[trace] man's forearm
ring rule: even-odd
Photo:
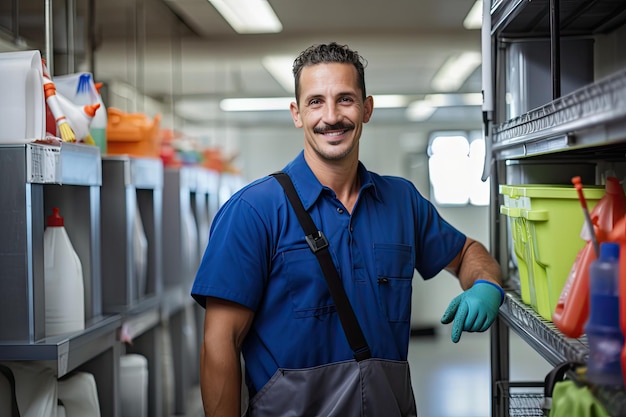
[[[231,350],[227,351],[223,351],[216,347],[203,345],[201,356],[201,378],[200,383],[205,416],[208,417],[241,417],[241,366],[239,354]]]
[[[462,288],[467,289],[471,287],[476,280],[481,279],[493,282],[502,286],[502,275],[500,266],[493,258],[482,244],[476,241],[472,241],[465,249],[459,266],[458,275]]]

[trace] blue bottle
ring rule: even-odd
[[[619,244],[611,242],[603,242],[600,247],[600,257],[591,263],[589,272],[590,284],[590,312],[588,321],[585,328],[589,344],[589,357],[587,361],[587,378],[592,384],[607,386],[624,386],[621,365],[621,354],[624,344],[624,337],[620,327],[619,300]]]

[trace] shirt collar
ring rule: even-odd
[[[301,151],[298,156],[287,165],[283,171],[290,175],[295,188],[302,202],[305,209],[308,210],[314,204],[321,194],[324,189],[332,191],[320,183],[304,159],[304,151]],[[363,164],[359,161],[358,172],[361,182],[361,192],[370,192],[376,199],[380,200],[380,196],[373,181],[371,173],[367,170]]]

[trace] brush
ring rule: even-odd
[[[574,176],[571,180],[576,189],[585,219],[585,222],[590,231],[591,239],[596,257],[599,257],[599,246],[597,238],[593,224],[590,215],[586,201],[583,192],[582,181],[580,176]]]

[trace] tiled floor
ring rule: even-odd
[[[449,327],[438,327],[434,337],[421,337],[412,339],[409,350],[409,362],[411,366],[413,388],[415,393],[419,417],[487,417],[491,416],[490,381],[490,349],[489,332],[483,333],[463,334],[459,343],[455,344],[450,341]],[[550,368],[549,364],[515,335],[510,333],[510,364],[511,380],[520,381],[542,381]]]

